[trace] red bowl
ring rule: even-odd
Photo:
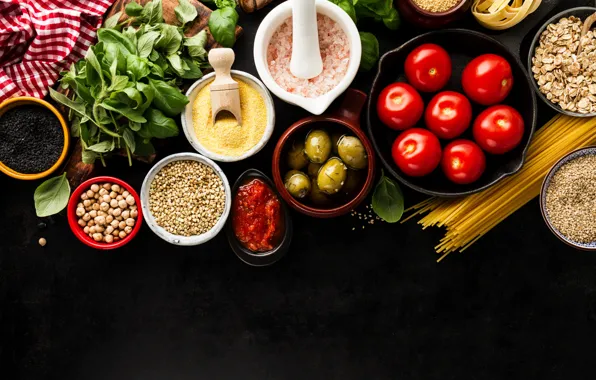
[[[344,95],[342,102],[337,110],[328,115],[306,117],[290,126],[280,138],[274,150],[272,165],[273,178],[277,189],[282,198],[293,208],[303,214],[318,218],[331,218],[347,214],[358,206],[366,197],[373,187],[376,169],[375,152],[368,138],[360,127],[360,115],[367,98],[366,94],[361,91],[349,88]],[[360,139],[366,150],[368,158],[368,165],[366,169],[366,178],[360,191],[349,201],[339,206],[331,208],[318,208],[302,203],[291,195],[284,186],[282,171],[282,166],[285,161],[283,157],[287,143],[294,139],[296,135],[303,133],[314,127],[318,123],[332,123],[344,128]]]
[[[93,248],[103,250],[109,250],[119,248],[126,244],[134,238],[140,229],[142,222],[142,211],[140,198],[134,188],[125,182],[117,178],[109,176],[100,176],[87,180],[75,189],[70,198],[67,208],[68,223],[72,231],[80,241]],[[119,185],[131,194],[134,198],[137,206],[138,214],[135,224],[130,234],[125,238],[113,243],[97,242],[86,234],[78,223],[78,217],[76,214],[77,205],[80,201],[80,197],[83,192],[88,190],[94,184],[104,183],[108,182]]]

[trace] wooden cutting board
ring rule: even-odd
[[[82,146],[79,139],[77,140],[65,169],[67,173],[67,177],[72,186],[76,187],[91,176],[95,167],[95,164],[86,164],[82,162]],[[198,14],[197,18],[187,27],[185,34],[191,36],[196,34],[203,30],[207,30],[208,38],[206,46],[207,50],[218,46],[209,31],[208,25],[208,21],[212,11],[208,7],[196,0],[190,0],[197,10]],[[174,10],[178,4],[178,0],[162,0],[163,14],[164,20],[168,23],[174,25],[178,24]],[[132,0],[116,0],[105,16],[105,20],[118,12],[122,11],[121,21],[125,20],[127,17],[124,11],[125,6]],[[138,160],[151,163],[155,159],[155,155],[147,157],[133,157]],[[242,27],[236,26],[236,39],[242,34]],[[154,144],[159,150],[159,145],[164,141],[154,139]],[[143,5],[151,0],[140,0],[139,3]]]

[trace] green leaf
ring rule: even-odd
[[[44,217],[56,214],[63,210],[67,206],[70,195],[70,186],[66,177],[66,172],[63,175],[49,179],[42,183],[35,191],[34,198],[36,213],[38,217]]]
[[[212,12],[208,23],[211,33],[216,41],[223,46],[231,48],[235,42],[235,29],[238,18],[238,14],[233,7],[225,7],[227,8],[218,9]]]
[[[181,113],[184,108],[189,101],[187,97],[176,88],[162,81],[149,79],[149,83],[154,92],[153,104],[160,110],[169,116],[175,116]]]
[[[128,39],[136,46],[137,42],[137,37],[136,35],[137,31],[134,27],[130,26],[123,30],[122,35]]]
[[[135,1],[131,1],[131,2],[127,4],[125,8],[125,12],[128,16],[132,17],[136,17],[140,16],[143,10],[143,7]]]
[[[196,18],[198,14],[196,8],[191,4],[189,0],[179,0],[179,4],[174,10],[177,18],[183,26],[187,23],[192,22]]]
[[[182,76],[186,73],[183,67],[182,60],[179,55],[175,54],[167,56],[167,60],[169,61],[172,68],[178,75],[178,76]]]
[[[134,154],[136,146],[134,135],[133,132],[129,129],[125,127],[123,134],[123,138],[126,144]]]
[[[153,49],[148,57],[150,61],[154,62],[155,61],[160,57],[158,52],[154,49]]]
[[[87,62],[91,67],[98,75],[102,83],[104,83],[104,78],[102,68],[100,63],[94,51],[94,47],[90,47],[87,51],[85,58]],[[90,77],[89,74],[90,74],[88,71],[88,78]],[[89,66],[87,66],[87,70],[89,70]]]
[[[174,137],[178,135],[178,127],[176,123],[173,119],[166,116],[160,111],[155,109],[148,109],[144,116],[147,118],[148,122],[146,126],[149,135],[153,137],[160,138]]]
[[[87,149],[87,150],[98,153],[106,153],[112,151],[114,148],[114,144],[113,140],[111,141],[106,140],[90,146]]]
[[[156,41],[161,35],[156,31],[152,31],[144,34],[138,39],[137,46],[138,54],[141,58],[145,58],[149,57],[153,50],[153,47]]]
[[[142,126],[140,123],[132,122],[134,121],[129,121],[129,127],[132,131],[136,132],[140,130]]]
[[[118,31],[113,29],[99,29],[97,33],[99,41],[105,44],[112,43],[117,44],[117,46],[122,47],[127,50],[123,54],[129,53],[130,54],[136,54],[136,47],[134,42],[129,38]]]
[[[147,156],[151,155],[155,153],[155,150],[152,144],[148,141],[144,141],[144,140],[141,136],[137,134],[135,137],[135,154],[139,156]]]
[[[108,91],[118,91],[122,90],[127,87],[128,81],[128,77],[126,76],[117,75],[112,78],[112,82],[108,89]]]
[[[128,51],[121,44],[111,43],[104,43],[104,59],[107,65],[111,67],[111,66],[115,60],[117,63],[117,72],[122,73],[126,73],[126,57],[123,52]]]
[[[236,6],[236,0],[214,0],[215,3],[218,9],[219,8],[231,7],[235,8]]]
[[[164,24],[160,24],[160,36],[154,46],[156,50],[161,51],[167,56],[176,53],[180,48],[182,41],[182,37],[183,37],[178,28],[172,25]]]
[[[383,22],[388,29],[392,30],[396,30],[400,27],[401,21],[399,15],[396,9],[392,8],[388,15],[387,14],[384,18],[383,16]]]
[[[75,115],[75,116],[72,117],[71,122],[71,126],[70,130],[72,138],[73,137],[80,137],[80,128],[81,126],[80,119],[81,121],[80,117]]]
[[[331,2],[337,5],[345,11],[355,23],[357,22],[357,18],[355,9],[354,4],[352,0],[328,0]]]
[[[112,16],[105,20],[104,25],[103,23],[103,28],[115,28],[118,24],[118,22],[122,14],[122,11],[119,11]]]
[[[163,13],[162,4],[161,0],[153,0],[147,3],[146,3],[139,17],[141,21],[147,24],[155,24],[163,22]]]
[[[201,70],[199,65],[192,60],[188,58],[184,57],[183,60],[189,68],[185,72],[181,77],[185,79],[197,79],[202,77],[203,75],[202,70]]]
[[[365,18],[372,18],[378,22],[383,22],[388,29],[394,30],[398,28],[400,24],[399,15],[394,7],[393,0],[354,0],[354,5],[358,19]]]
[[[207,52],[205,47],[207,40],[207,34],[205,30],[202,31],[195,35],[189,38],[185,38],[184,44],[188,49],[188,53],[191,57],[196,58],[202,60],[207,60]]]
[[[141,82],[138,82],[136,86],[137,90],[142,93],[145,99],[144,103],[140,105],[137,109],[139,112],[143,112],[150,107],[154,97],[154,91],[152,87],[151,86]],[[136,129],[131,126],[131,129],[137,131],[141,128]]]
[[[131,77],[134,81],[138,81],[143,78],[147,76],[150,72],[149,66],[148,65],[146,59],[130,54],[132,55],[128,55],[126,60],[127,72]]]
[[[364,32],[359,32],[362,48],[362,52],[360,65],[360,69],[364,71],[368,71],[372,69],[378,60],[379,58],[379,43],[376,37],[372,33]]]
[[[118,101],[111,99],[106,99],[101,103],[101,107],[106,109],[117,113],[135,122],[144,123],[147,121],[146,118],[141,115],[139,111],[135,110],[128,106]]]
[[[57,102],[71,109],[79,114],[79,115],[84,116],[86,115],[86,109],[84,104],[79,100],[72,100],[67,97],[63,94],[57,91],[50,87],[49,89],[51,98]]]
[[[96,161],[95,160],[99,158],[99,155],[96,153],[92,151],[88,150],[83,150],[82,153],[82,159],[83,163],[88,164],[92,164]]]
[[[382,174],[378,184],[375,189],[372,199],[372,207],[374,211],[380,218],[389,223],[394,223],[400,220],[404,211],[404,199],[399,185],[393,180]]]
[[[143,103],[142,94],[135,88],[129,87],[114,93],[109,97],[112,99],[120,102],[132,108],[136,108]]]

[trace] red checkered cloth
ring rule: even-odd
[[[40,98],[46,95],[49,87],[57,81],[60,72],[68,70],[71,64],[83,58],[88,48],[95,41],[96,31],[102,22],[102,16],[115,0],[0,0],[0,103],[11,96],[26,95]]]

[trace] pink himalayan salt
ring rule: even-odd
[[[313,79],[304,79],[296,77],[290,72],[290,64],[292,53],[292,17],[288,18],[276,31],[273,35],[268,46],[267,60],[270,73],[277,84],[288,92],[308,98],[314,98],[333,90],[346,74],[349,62],[350,46],[347,36],[340,26],[328,16],[318,14],[317,19],[320,49],[323,62],[323,72]]]

